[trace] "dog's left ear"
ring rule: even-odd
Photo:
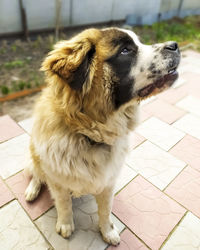
[[[98,39],[100,30],[94,29],[90,29],[81,33],[68,41],[64,41],[58,42],[55,46],[53,51],[51,51],[42,64],[41,70],[47,72],[47,74],[53,75],[56,74],[66,82],[73,89],[80,90],[86,80],[88,75],[91,62],[95,52],[95,48],[96,40]]]

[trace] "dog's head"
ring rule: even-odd
[[[139,101],[147,97],[158,93],[172,85],[179,75],[176,70],[180,60],[180,53],[176,42],[169,42],[151,45],[145,45],[141,43],[135,33],[131,31],[115,28],[101,29],[103,30],[93,29],[89,29],[84,31],[70,40],[59,42],[45,60],[42,66],[42,70],[46,71],[49,78],[53,78],[54,84],[59,84],[65,92],[64,86],[67,85],[72,92],[78,94],[82,106],[81,108],[85,110],[90,107],[102,110],[100,112],[109,107],[109,110],[115,110],[124,104],[134,99]]]

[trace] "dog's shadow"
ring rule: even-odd
[[[57,213],[55,208],[53,205],[53,201],[46,185],[43,185],[39,195],[35,201],[29,202],[25,201],[24,193],[30,181],[30,177],[28,177],[26,171],[22,171],[19,175],[16,181],[19,187],[13,186],[19,191],[16,195],[19,201],[28,213],[40,231],[51,245],[57,250],[89,250],[104,249],[108,245],[103,241],[99,231],[98,222],[97,205],[95,199],[92,195],[81,196],[80,198],[73,198],[73,215],[75,226],[75,230],[69,239],[65,239],[56,233],[56,227]],[[115,223],[116,218],[112,215]]]
[[[55,229],[57,214],[55,207],[52,208],[39,218],[35,222],[36,224],[49,242],[55,249],[64,250],[84,250],[105,249],[107,245],[103,240],[99,232],[98,223],[97,205],[95,200],[92,195],[88,195],[73,199],[73,212],[75,227],[75,232],[71,235],[69,239],[65,239],[56,233]]]

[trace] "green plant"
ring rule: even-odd
[[[16,81],[12,81],[11,84],[11,88],[12,92],[14,92],[18,90]]]
[[[1,91],[3,95],[7,95],[10,91],[8,87],[9,86],[3,85],[1,87]]]
[[[21,60],[15,60],[13,61],[4,63],[4,67],[8,69],[19,68],[24,66],[25,64],[25,62]]]
[[[19,81],[21,82],[18,82],[18,86],[19,90],[23,90],[25,88],[26,84],[27,83],[23,81]]]
[[[1,48],[0,50],[0,54],[5,54],[6,53],[6,49],[5,48]]]
[[[49,35],[46,40],[47,40],[46,44],[46,48],[48,52],[49,51],[53,49],[55,42],[54,36],[50,35]]]
[[[11,49],[14,53],[15,52],[17,51],[17,47],[14,43],[11,47]]]
[[[26,86],[29,90],[32,86],[33,85],[29,82],[28,83],[27,81]]]
[[[39,87],[41,83],[41,79],[43,79],[38,75],[34,74],[31,78],[32,86],[37,87]]]
[[[134,30],[137,34],[139,34],[141,41],[147,44],[157,43],[162,42],[169,40],[174,40],[184,45],[191,43],[196,44],[195,48],[199,49],[198,48],[200,43],[200,16],[194,16],[192,17],[187,17],[183,19],[178,18],[174,18],[170,20],[154,23],[153,25],[149,26],[145,25],[141,27],[135,27]]]

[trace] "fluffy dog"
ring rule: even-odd
[[[158,93],[171,86],[178,76],[176,69],[179,63],[180,55],[177,43],[173,42],[151,45],[145,45],[141,43],[136,35],[131,31],[116,28],[101,29],[89,29],[84,31],[68,41],[62,41],[56,44],[54,49],[44,60],[41,70],[45,71],[47,84],[35,108],[35,117],[30,146],[32,164],[29,169],[32,179],[25,193],[27,202],[36,198],[40,190],[42,183],[46,183],[54,200],[58,215],[56,227],[56,231],[66,238],[72,234],[74,227],[71,196],[77,197],[87,194],[94,194],[98,205],[99,225],[104,241],[117,246],[120,240],[119,235],[110,218],[114,187],[117,177],[124,162],[128,147],[128,140],[129,132],[133,130],[137,123],[137,108],[140,101],[145,98]]]

